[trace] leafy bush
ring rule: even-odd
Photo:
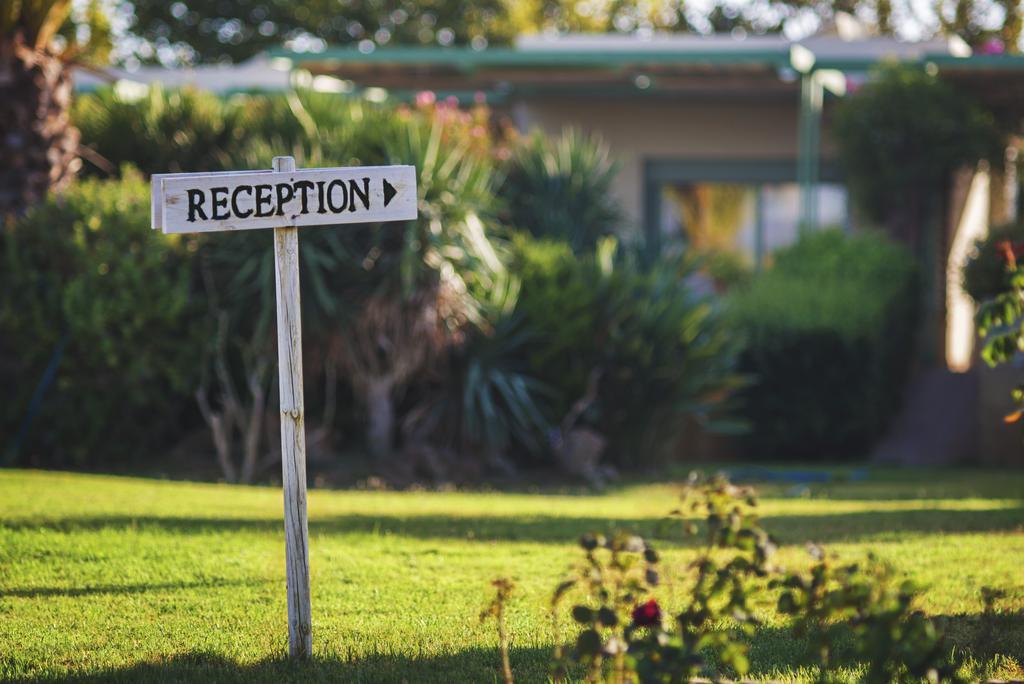
[[[736,291],[728,301],[729,317],[743,336],[745,345],[740,366],[754,381],[739,398],[752,429],[745,441],[751,455],[818,459],[861,454],[883,431],[899,405],[913,349],[916,324],[916,274],[913,260],[906,251],[873,234],[848,236],[837,230],[804,235],[797,244],[777,253],[774,268],[754,279],[749,287]]]
[[[569,128],[558,138],[552,140],[537,132],[523,140],[513,151],[500,192],[507,205],[506,221],[516,228],[528,231],[536,237],[566,240],[576,252],[592,251],[600,238],[612,234],[623,217],[611,193],[617,170],[607,147],[601,140]]]
[[[81,133],[82,146],[95,153],[84,155],[92,166],[115,174],[123,164],[131,164],[146,174],[219,170],[225,168],[229,151],[246,146],[253,137],[246,126],[247,110],[245,98],[224,99],[216,95],[189,88],[170,90],[154,85],[140,98],[127,97],[113,88],[102,88],[94,93],[77,96],[71,116]]]
[[[537,340],[515,317],[501,318],[488,335],[478,330],[458,356],[463,366],[456,372],[461,379],[461,421],[467,446],[505,451],[513,443],[517,442],[528,449],[540,450],[550,424],[544,415],[544,401],[549,391],[543,383],[528,374],[527,365],[523,361],[525,347]]]
[[[1024,221],[992,228],[985,238],[976,241],[972,252],[964,266],[962,275],[964,289],[978,305],[1010,289],[1011,275],[1007,268],[1007,263],[1000,248],[1000,244],[1008,241],[1012,243],[1024,242]]]
[[[95,465],[102,458],[137,462],[146,456],[147,448],[161,443],[178,424],[194,390],[202,345],[197,337],[198,321],[192,297],[192,270],[188,259],[195,242],[155,233],[149,229],[149,191],[137,173],[128,173],[121,182],[84,181],[30,211],[21,219],[4,226],[0,255],[0,380],[11,392],[0,411],[0,433],[12,435],[34,417],[25,442],[21,445],[22,461],[42,465]]]
[[[342,370],[366,413],[367,445],[375,456],[390,456],[397,446],[403,410],[416,414],[421,407],[397,404],[397,397],[416,382],[425,382],[432,362],[442,362],[472,326],[480,323],[481,299],[505,279],[501,250],[486,228],[494,206],[492,139],[479,124],[489,116],[482,108],[464,112],[450,104],[424,100],[415,108],[379,105],[307,92],[269,98],[260,105],[271,121],[286,121],[275,138],[266,137],[278,128],[261,118],[252,130],[264,129],[251,146],[232,152],[233,165],[261,167],[282,150],[291,150],[299,164],[413,164],[418,170],[419,218],[413,221],[309,231],[300,241],[306,346],[317,349],[322,371]],[[213,283],[228,311],[242,311],[243,317],[231,316],[235,348],[247,350],[237,362],[254,381],[241,383],[241,387],[266,385],[265,358],[273,353],[265,332],[240,322],[242,318],[273,321],[273,261],[269,241],[235,236],[210,243],[203,250],[216,265]],[[225,397],[243,395],[229,387],[240,382],[219,379],[216,394]],[[254,392],[250,403],[257,406],[265,392]]]
[[[962,662],[935,623],[914,607],[922,590],[911,581],[901,580],[894,569],[871,556],[863,563],[839,564],[815,544],[808,546],[815,561],[808,572],[784,572],[774,561],[777,544],[757,518],[757,500],[753,489],[734,486],[721,476],[706,480],[692,473],[680,507],[669,515],[681,520],[686,536],[700,537],[695,559],[681,568],[666,567],[647,539],[625,532],[609,535],[589,533],[579,539],[583,557],[552,595],[552,622],[556,629],[568,598],[572,600],[573,639],[556,646],[551,668],[554,681],[575,680],[583,669],[587,682],[687,682],[709,677],[713,682],[748,675],[749,638],[763,623],[756,607],[774,601],[776,616],[789,619],[795,648],[822,682],[837,681],[841,669],[867,665],[861,680],[878,684],[901,681],[960,682]],[[496,617],[505,683],[514,681],[507,654],[510,640],[504,615],[515,585],[507,580],[495,580],[496,595],[480,617]]]
[[[234,97],[225,100],[191,91],[163,91],[157,88],[140,100],[126,101],[111,90],[81,98],[77,112],[88,142],[106,159],[139,158],[148,172],[184,169],[267,167],[274,155],[292,153],[299,166],[412,163],[418,169],[419,220],[309,232],[300,241],[306,346],[317,351],[309,372],[325,374],[323,386],[330,387],[337,370],[344,371],[367,412],[369,449],[380,456],[393,451],[397,436],[396,395],[429,374],[428,361],[439,361],[476,326],[486,327],[479,311],[489,292],[507,285],[501,248],[488,229],[495,213],[494,159],[499,141],[488,126],[489,114],[483,106],[467,111],[423,93],[413,108],[303,91],[279,95]],[[257,451],[272,376],[273,258],[268,235],[235,235],[201,242],[198,257],[211,329],[199,394],[201,411],[215,434],[226,478],[247,480],[259,469]],[[503,427],[472,425],[468,433],[502,440]],[[146,151],[125,148],[124,139],[155,141]],[[232,465],[239,444],[244,451],[239,468]],[[165,129],[189,131],[174,137]]]
[[[878,70],[871,81],[850,97],[845,98],[837,110],[832,128],[852,190],[869,217],[883,222],[894,213],[920,213],[927,194],[940,187],[956,169],[1001,152],[1000,134],[993,116],[953,86],[917,67],[889,65]]]
[[[516,311],[537,337],[529,355],[530,374],[551,386],[554,392],[552,422],[557,424],[588,391],[588,385],[596,378],[597,394],[581,420],[608,438],[611,458],[622,466],[648,465],[669,456],[689,418],[714,426],[724,408],[723,401],[738,380],[734,372],[735,352],[721,319],[709,301],[696,297],[686,283],[687,270],[676,261],[663,261],[644,268],[637,259],[619,252],[613,240],[603,241],[593,255],[575,256],[567,243],[517,238],[517,273],[523,283]]]
[[[754,275],[754,269],[743,256],[737,253],[721,250],[708,250],[700,253],[690,252],[695,261],[695,267],[709,278],[718,292],[726,292],[734,287],[740,287],[748,284]]]
[[[776,545],[757,522],[752,494],[719,480],[691,491],[683,500],[688,513],[706,514],[707,538],[702,551],[681,577],[669,575],[672,569],[660,570],[660,556],[644,538],[622,532],[612,536],[587,534],[580,541],[585,560],[555,590],[551,609],[557,614],[563,600],[574,595],[581,601],[570,610],[579,631],[572,648],[557,647],[553,667],[556,681],[564,681],[572,665],[581,664],[587,669],[587,681],[685,682],[705,673],[721,679],[724,669],[742,675],[750,669],[743,636],[752,634],[758,623],[748,599],[753,593],[752,581],[769,573]],[[681,579],[688,589],[682,610],[668,622],[656,595],[664,580],[678,587]],[[697,533],[692,523],[688,523],[691,535]]]
[[[592,250],[618,219],[608,193],[614,170],[604,146],[571,131],[552,143],[535,134],[517,150],[505,188],[514,194],[508,206],[530,230],[570,236],[576,243],[522,243],[521,273],[505,268],[509,258],[497,227],[496,159],[504,156],[503,139],[491,129],[486,108],[462,109],[423,93],[413,106],[382,104],[309,92],[212,100],[195,93],[155,91],[130,104],[109,93],[83,98],[79,108],[99,154],[117,159],[130,154],[110,128],[131,117],[149,128],[136,136],[168,141],[167,149],[145,158],[148,171],[165,171],[173,153],[193,168],[264,168],[275,154],[292,153],[300,165],[411,163],[419,170],[420,220],[310,232],[301,239],[305,338],[312,357],[306,385],[331,387],[334,372],[349,380],[367,416],[367,446],[381,457],[405,445],[424,444],[465,452],[545,451],[544,429],[560,422],[598,376],[598,396],[581,420],[609,438],[618,463],[628,465],[654,460],[671,450],[684,424],[694,418],[709,423],[733,382],[735,357],[712,305],[693,296],[685,282],[691,268],[670,260],[647,267],[610,244],[578,261],[572,249]],[[255,471],[261,438],[250,438],[265,409],[272,381],[273,268],[269,241],[257,235],[239,235],[196,243],[210,329],[199,384],[202,412],[211,427],[229,425],[224,452],[245,450],[240,468],[227,465],[238,456],[221,458],[226,476],[246,480]],[[157,133],[171,123],[202,133],[177,142]],[[442,383],[430,369],[438,363],[449,370]],[[494,311],[495,292],[507,294],[507,301]]]
[[[981,357],[991,366],[1009,363],[1015,360],[1024,349],[1024,268],[1020,262],[1024,257],[1024,242],[1014,242],[1010,240],[1001,240],[994,245],[996,254],[989,256],[1003,271],[1003,286],[986,299],[980,300],[976,320],[977,331],[982,341]],[[1017,386],[1011,394],[1018,410],[1003,419],[1008,423],[1020,422],[1024,414],[1024,386]]]

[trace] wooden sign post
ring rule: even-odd
[[[352,167],[296,171],[293,157],[274,157],[272,171],[177,174],[157,174],[152,177],[151,226],[168,234],[274,228],[274,240],[279,378],[289,640],[290,656],[298,658],[309,657],[312,647],[311,606],[310,600],[305,445],[300,301],[298,226],[413,220],[417,215],[416,173],[412,166]]]

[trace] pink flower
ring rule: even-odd
[[[484,105],[487,101],[487,97],[485,93],[481,91],[477,91],[474,95],[474,102],[478,105]]]
[[[992,38],[987,41],[977,48],[977,53],[983,55],[999,55],[1005,53],[1005,47],[1002,41],[997,38]]]
[[[436,102],[436,96],[434,92],[430,91],[421,91],[416,96],[415,102],[417,107],[428,107],[432,105]]]

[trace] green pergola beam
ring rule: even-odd
[[[792,68],[789,46],[775,50],[738,50],[734,51],[714,50],[613,50],[609,51],[560,49],[556,50],[519,50],[512,48],[495,48],[491,49],[410,47],[380,48],[366,52],[347,47],[329,48],[319,52],[298,52],[282,49],[272,49],[267,53],[270,58],[285,58],[297,65],[315,63],[370,64],[386,64],[429,67],[446,67],[468,70],[483,68],[522,67],[544,68],[587,67],[612,69],[631,64],[641,65],[678,64],[718,66],[760,66],[774,68]]]

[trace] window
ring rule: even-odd
[[[763,264],[772,252],[795,241],[798,237],[801,201],[800,188],[795,179],[796,163],[736,162],[725,165],[721,162],[691,163],[654,162],[647,166],[647,217],[649,236],[659,249],[668,250],[685,246],[700,250],[731,252],[750,264]],[[819,184],[817,196],[819,224],[823,226],[847,226],[847,193],[843,184],[830,180]]]

